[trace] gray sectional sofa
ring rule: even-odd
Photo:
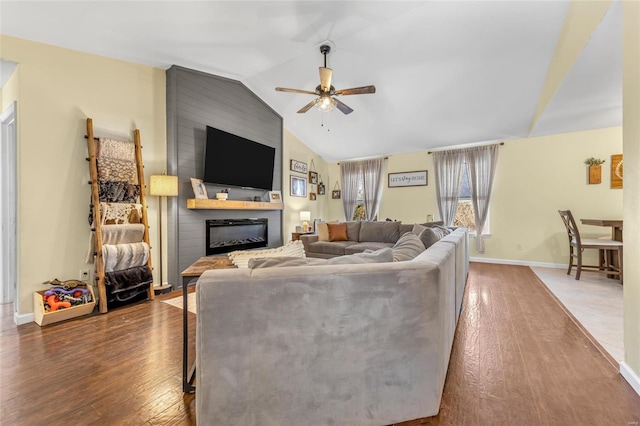
[[[305,235],[300,236],[305,248],[306,257],[327,258],[360,253],[366,250],[376,250],[386,247],[392,247],[403,233],[412,231],[414,224],[405,224],[395,221],[374,221],[370,222],[364,221],[346,221],[348,241],[325,241],[321,240],[319,234]],[[440,221],[438,222],[429,222],[420,225],[427,226],[441,225],[444,223]]]
[[[308,259],[312,264],[296,266],[206,271],[197,282],[196,383],[196,413],[198,424],[248,425],[382,425],[436,415],[439,408],[468,268],[467,231],[461,227],[409,261],[348,264],[329,264],[335,260]]]

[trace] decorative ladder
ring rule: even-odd
[[[98,139],[94,137],[93,123],[91,118],[87,118],[87,142],[89,158],[88,159],[90,166],[91,202],[93,206],[93,226],[92,230],[95,235],[95,279],[97,283],[99,298],[99,309],[100,313],[105,313],[108,311],[107,302],[107,296],[105,282],[105,275],[104,262],[102,250],[101,215],[100,208],[99,189],[95,142]],[[138,180],[140,187],[140,193],[139,200],[142,207],[142,223],[144,226],[144,232],[143,241],[149,245],[149,232],[146,197],[146,187],[144,177],[144,166],[142,162],[140,131],[136,128],[134,132],[135,158]],[[148,291],[148,297],[151,301],[154,297],[153,283],[150,283]],[[151,251],[146,265],[152,270]]]

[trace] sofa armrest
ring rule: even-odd
[[[311,234],[307,235],[302,235],[301,234],[300,239],[302,242],[304,247],[305,253],[307,257],[310,252],[309,248],[309,244],[318,241],[318,235],[316,234]]]

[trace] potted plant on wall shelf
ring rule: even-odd
[[[592,157],[585,160],[585,164],[589,166],[588,169],[589,173],[588,174],[588,184],[597,184],[601,183],[601,165],[606,161],[603,159],[599,159]]]

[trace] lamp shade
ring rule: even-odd
[[[300,211],[300,220],[303,221],[308,221],[312,218],[311,217],[310,211]]]
[[[152,175],[150,178],[150,194],[158,196],[178,196],[178,176],[158,175]]]

